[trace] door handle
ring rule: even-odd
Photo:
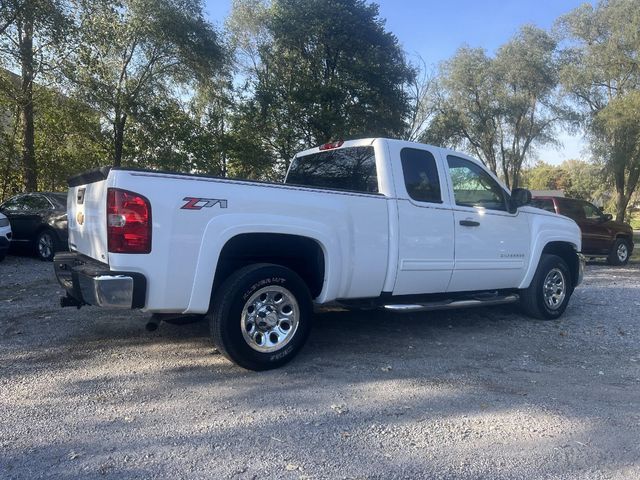
[[[475,221],[471,220],[460,220],[459,223],[462,226],[472,227],[476,227],[480,225],[480,222]]]

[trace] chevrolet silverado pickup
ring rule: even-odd
[[[57,254],[53,262],[58,280],[68,293],[60,300],[63,306],[93,305],[108,308],[142,309],[161,319],[194,314],[206,315],[214,343],[223,355],[246,369],[261,370],[282,366],[299,352],[310,332],[314,304],[337,302],[349,308],[380,308],[396,312],[405,312],[518,302],[527,315],[541,319],[554,319],[562,315],[575,288],[581,282],[584,265],[579,227],[572,220],[527,205],[532,195],[524,189],[509,191],[482,163],[462,153],[423,144],[380,138],[330,143],[296,154],[283,184],[164,172],[105,167],[70,178],[67,202],[70,252]]]

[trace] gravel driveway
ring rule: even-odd
[[[617,269],[593,263],[561,321],[541,322],[522,317],[511,307],[413,314],[319,312],[309,343],[295,362],[277,371],[256,374],[236,367],[214,352],[203,323],[179,327],[164,324],[154,333],[145,332],[146,314],[104,311],[96,308],[60,309],[51,265],[29,258],[9,256],[0,266],[0,479],[75,478],[186,478],[381,478],[501,479],[505,478],[640,479],[640,264]]]

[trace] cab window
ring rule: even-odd
[[[599,220],[602,216],[602,212],[596,207],[588,202],[583,202],[583,205],[585,213],[587,219],[594,220]]]
[[[450,155],[447,157],[449,170],[453,186],[455,200],[456,204],[461,206],[480,207],[493,210],[507,211],[507,197],[506,193],[496,180],[492,177],[483,169],[475,163],[457,156]]]
[[[400,153],[404,179],[407,192],[410,198],[417,201],[436,203],[442,203],[441,190],[435,158],[429,151],[412,148],[403,148]]]

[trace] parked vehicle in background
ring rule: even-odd
[[[12,234],[10,223],[7,217],[0,212],[0,261],[4,260],[5,257],[8,250]]]
[[[0,205],[0,211],[8,217],[13,233],[11,242],[17,246],[22,245],[30,247],[41,260],[51,261],[57,251],[68,249],[68,239],[66,205],[67,193],[39,192],[16,195]]]
[[[606,257],[608,262],[612,265],[623,265],[627,263],[632,253],[634,247],[632,227],[628,224],[613,220],[612,215],[604,213],[601,209],[586,201],[562,197],[539,196],[533,198],[532,205],[538,208],[566,216],[574,220],[580,228],[582,233],[582,253],[587,256],[600,257]]]
[[[416,143],[378,138],[331,143],[299,153],[293,160],[284,184],[115,168],[97,169],[69,179],[69,252],[57,254],[53,262],[57,278],[68,294],[60,300],[63,306],[95,305],[110,308],[137,308],[169,318],[187,314],[207,314],[213,339],[221,353],[244,368],[259,370],[278,367],[293,358],[305,342],[313,320],[312,302],[320,304],[336,301],[350,308],[380,308],[402,312],[519,302],[527,315],[546,320],[561,316],[583,275],[579,227],[572,220],[527,206],[532,194],[520,188],[510,192],[480,162],[458,152]]]

